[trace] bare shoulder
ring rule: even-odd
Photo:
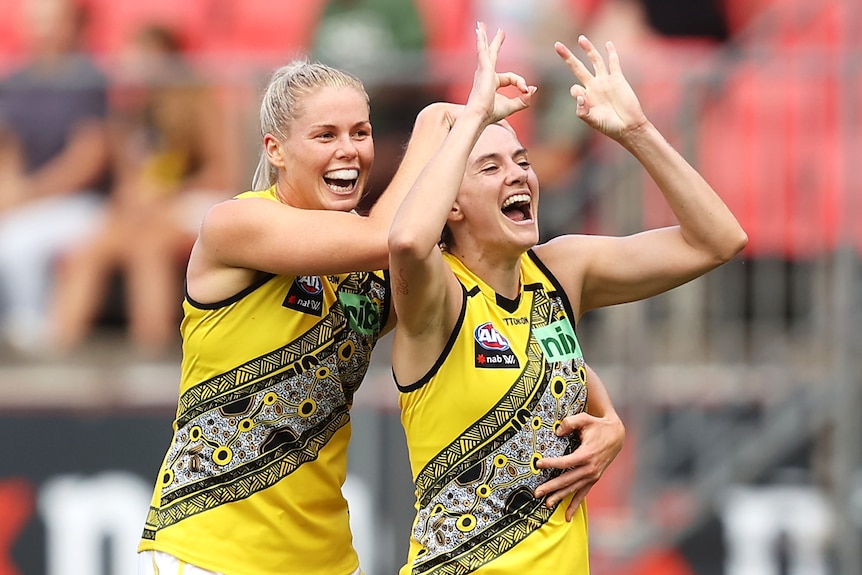
[[[226,199],[211,206],[206,213],[201,227],[216,230],[246,225],[263,217],[272,210],[277,210],[281,207],[287,207],[267,199],[255,197],[240,198],[236,197]]]
[[[592,258],[596,256],[599,241],[597,236],[571,234],[557,237],[545,243],[535,246],[534,251],[541,261],[560,283],[579,316],[581,308],[581,300],[585,282],[591,266]]]
[[[566,234],[554,238],[544,243],[537,245],[533,250],[542,261],[553,270],[553,268],[560,265],[569,267],[574,263],[573,260],[588,254],[592,246],[596,245],[596,236],[583,235],[577,234]]]
[[[194,244],[188,261],[186,282],[189,295],[195,300],[202,303],[212,303],[226,299],[250,285],[259,272],[243,262],[243,246],[251,245],[254,241],[252,235],[269,208],[275,207],[275,202],[259,198],[232,198],[216,203],[208,209],[201,223],[198,237]]]

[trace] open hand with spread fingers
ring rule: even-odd
[[[580,83],[575,83],[570,90],[571,95],[577,102],[577,115],[591,127],[618,141],[625,140],[626,135],[648,124],[647,118],[633,89],[622,73],[619,56],[613,43],[609,41],[605,44],[607,51],[607,63],[599,51],[586,36],[581,35],[578,40],[578,44],[585,53],[593,69],[593,72],[564,44],[560,42],[555,43],[555,49]]]

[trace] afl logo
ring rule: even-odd
[[[300,276],[295,279],[295,283],[306,293],[310,295],[314,295],[319,294],[322,290],[322,286],[320,278],[317,276]]]
[[[484,349],[494,351],[505,351],[509,349],[509,343],[503,335],[495,328],[491,322],[487,322],[475,328],[474,333],[474,337],[477,343]]]

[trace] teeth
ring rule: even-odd
[[[357,169],[339,169],[327,173],[323,176],[330,179],[345,180],[353,180],[358,178],[359,172]]]
[[[502,208],[505,208],[514,204],[523,203],[530,203],[530,196],[527,194],[518,194],[508,198],[503,204]]]

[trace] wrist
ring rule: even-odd
[[[635,150],[642,149],[663,140],[661,135],[653,124],[648,119],[644,118],[642,122],[626,129],[621,133],[617,139],[623,146],[630,150]]]

